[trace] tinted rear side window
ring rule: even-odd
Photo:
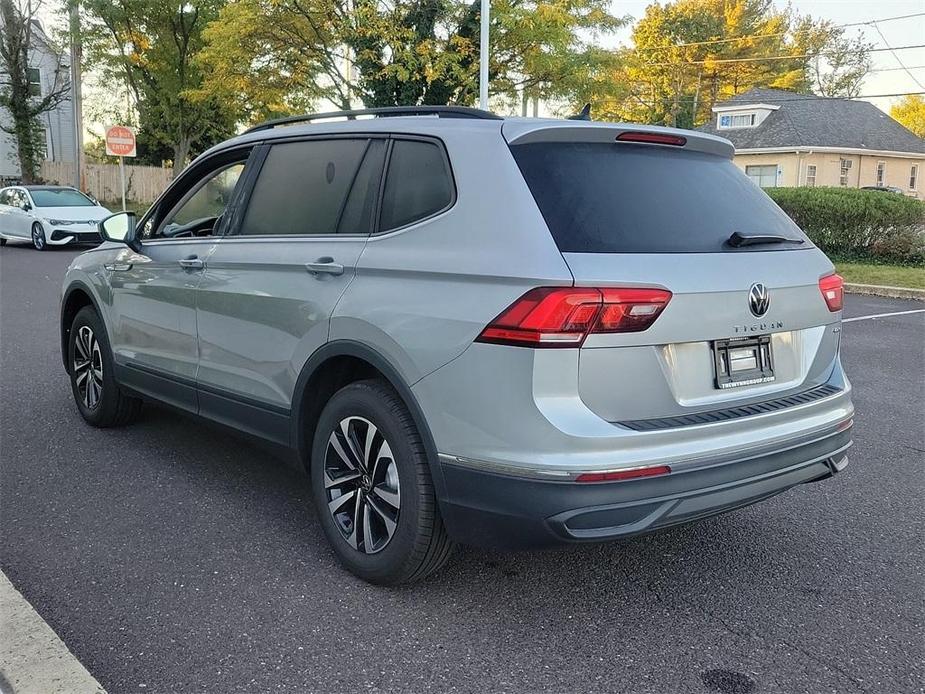
[[[240,235],[289,235],[334,234],[349,190],[367,147],[368,139],[337,139],[286,143],[272,146],[262,167],[252,193],[240,231]]]
[[[561,252],[618,253],[686,253],[743,250],[789,250],[808,247],[808,240],[801,244],[756,245],[734,250],[725,242],[733,232],[779,235],[795,239],[806,238],[789,217],[729,160],[717,156],[660,147],[607,143],[530,143],[510,148]]]
[[[343,210],[338,226],[338,233],[355,234],[367,234],[371,232],[376,200],[381,182],[383,162],[388,141],[381,139],[370,140],[369,146],[355,178]]]
[[[380,230],[387,230],[401,227],[434,214],[449,206],[453,199],[453,184],[441,147],[431,142],[411,140],[395,140],[391,153],[383,198],[380,220]]]

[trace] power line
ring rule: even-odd
[[[771,104],[812,100],[850,100],[925,95],[925,91],[909,92],[882,94],[877,94],[861,95],[850,97],[828,97],[813,95],[777,98],[771,97],[756,97],[756,102]],[[635,99],[641,104],[651,106],[658,105],[658,102],[652,102],[644,100],[632,95],[628,95],[621,100],[624,101]],[[677,100],[692,100],[697,97],[693,95],[678,95]],[[666,97],[667,102],[675,99],[673,97]],[[730,104],[729,100],[717,103]]]
[[[873,68],[867,71],[870,72],[880,72],[897,71],[906,70],[904,71],[919,69],[925,69],[925,65],[921,65],[907,66],[903,65],[902,67],[877,68]]]
[[[663,46],[636,48],[632,50],[646,51],[667,50],[675,48],[679,48],[730,43],[753,39],[778,38],[794,34],[808,33],[817,29],[812,27],[811,29],[797,30],[767,34],[756,34],[720,39],[681,43],[670,46]],[[858,26],[873,26],[879,23],[925,16],[925,12],[916,13],[860,22],[849,23],[829,26],[828,29],[848,28]]]
[[[822,55],[822,52],[804,54],[743,58],[721,59],[693,61],[650,63],[642,63],[647,67],[675,67],[684,65],[729,64],[749,62],[759,62],[781,60],[791,60],[807,58],[813,58]],[[925,44],[914,44],[905,46],[874,48],[869,49],[868,52],[876,52],[906,50],[912,49],[925,48]]]
[[[908,75],[919,88],[925,89],[925,87],[910,70],[904,64],[898,55],[890,47],[889,43],[876,22],[875,21],[872,25],[879,35],[885,46],[890,49],[893,56],[899,65]]]

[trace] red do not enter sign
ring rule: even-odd
[[[106,154],[111,156],[132,157],[136,157],[136,139],[133,131],[130,127],[116,125],[107,128],[105,136]]]

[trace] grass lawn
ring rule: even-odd
[[[846,282],[864,284],[921,289],[925,289],[925,267],[919,267],[883,265],[855,262],[835,262],[838,273],[842,275]]]

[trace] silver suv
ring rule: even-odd
[[[105,244],[76,258],[65,277],[61,316],[61,346],[77,406],[88,423],[104,428],[134,420],[145,397],[294,449],[309,472],[321,527],[343,565],[365,580],[385,584],[418,580],[444,564],[456,542],[507,548],[612,540],[728,511],[836,473],[846,465],[853,409],[839,354],[842,284],[831,263],[784,213],[732,163],[732,144],[701,133],[635,125],[512,118],[455,107],[425,107],[287,119],[259,126],[206,152],[187,168],[142,218],[118,213],[100,224]]]

